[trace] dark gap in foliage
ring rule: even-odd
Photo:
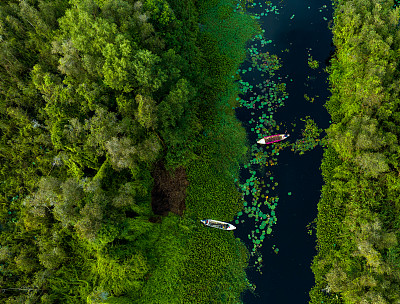
[[[128,218],[135,218],[138,214],[135,212],[131,210],[126,210],[125,212],[125,216]]]
[[[96,175],[97,171],[97,170],[87,167],[85,167],[83,171],[84,172],[84,176],[87,177],[94,177]]]
[[[123,239],[116,239],[111,243],[113,247],[114,246],[118,246],[118,247],[122,245],[127,245],[129,244],[129,240]]]
[[[162,217],[158,216],[154,216],[149,218],[149,222],[156,223],[161,223],[162,221]]]
[[[119,189],[120,185],[121,185],[129,181],[131,177],[130,170],[128,169],[124,169],[120,171],[115,171],[110,164],[105,170],[106,174],[105,172],[106,177],[103,179],[101,184],[103,189],[106,191],[112,191],[116,189]]]
[[[186,171],[183,167],[178,168],[172,172],[168,172],[165,168],[163,163],[159,161],[155,166],[152,176],[154,180],[154,186],[152,192],[152,209],[155,215],[167,215],[169,211],[181,216],[183,215],[183,211],[185,208],[186,189],[189,184],[187,180]]]

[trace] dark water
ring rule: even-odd
[[[314,279],[310,266],[315,253],[315,236],[308,235],[306,226],[316,218],[322,180],[319,167],[321,163],[322,153],[321,146],[302,155],[295,154],[288,148],[281,152],[278,158],[279,164],[273,167],[271,172],[279,184],[275,192],[280,198],[276,211],[278,222],[273,228],[273,233],[265,239],[261,250],[263,261],[262,275],[251,268],[248,272],[248,277],[257,287],[256,296],[247,291],[242,298],[245,304],[265,303],[272,304],[294,304],[308,303],[309,299],[308,293],[314,284]],[[273,118],[279,123],[283,121],[292,137],[288,139],[292,142],[301,137],[300,130],[304,125],[299,119],[310,115],[320,128],[327,129],[330,118],[323,105],[330,94],[328,90],[327,75],[323,70],[333,50],[331,42],[332,34],[328,27],[328,23],[332,18],[333,11],[330,1],[314,0],[315,1],[287,0],[272,4],[280,6],[279,15],[269,14],[259,20],[265,32],[263,37],[274,42],[263,49],[282,58],[282,67],[279,71],[280,76],[290,76],[285,81],[289,97],[285,102],[285,106],[278,109]],[[249,224],[239,224],[235,236],[240,237],[251,250],[252,244],[246,236],[252,228]],[[312,70],[307,63],[308,54],[320,62],[320,67],[316,70]],[[238,109],[237,116],[241,121],[246,122],[251,118],[246,111]],[[262,81],[261,76],[255,73],[249,76],[257,78],[251,82],[256,84]],[[318,96],[313,103],[305,100],[304,94],[313,97]],[[260,13],[265,10],[258,7],[248,11],[252,13]],[[274,243],[280,249],[277,255],[271,247]],[[293,133],[291,122],[298,124]],[[254,137],[248,129],[250,140]],[[290,52],[281,52],[287,48]],[[293,193],[290,197],[287,192]]]

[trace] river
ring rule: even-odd
[[[308,232],[307,225],[317,217],[317,205],[323,183],[320,168],[323,149],[319,146],[303,155],[296,154],[288,147],[281,151],[277,157],[279,164],[268,168],[278,185],[273,192],[280,198],[276,208],[277,222],[273,227],[273,232],[264,239],[260,252],[263,260],[262,275],[251,267],[247,272],[250,281],[256,285],[256,295],[246,291],[242,299],[245,304],[265,304],[308,303],[310,290],[314,284],[314,278],[310,266],[313,258],[316,254],[316,244],[315,231],[311,236]],[[286,91],[290,96],[284,101],[285,106],[278,108],[273,116],[275,121],[284,124],[291,135],[288,140],[292,142],[301,137],[301,129],[305,125],[299,120],[309,115],[320,128],[326,129],[329,125],[329,116],[323,105],[330,94],[328,89],[327,74],[324,70],[333,51],[331,30],[327,26],[332,17],[333,11],[331,2],[319,0],[286,0],[280,2],[276,1],[271,4],[277,7],[279,13],[267,14],[260,17],[259,21],[264,31],[264,39],[273,41],[265,47],[269,53],[279,55],[282,65],[278,73],[287,85]],[[251,251],[254,243],[246,237],[254,227],[254,221],[246,220],[246,222],[237,224],[235,236],[241,238]],[[236,114],[248,131],[250,141],[256,139],[255,133],[251,132],[248,122],[253,117],[246,108],[237,108]],[[250,82],[259,83],[263,81],[261,75],[254,70],[244,76]],[[259,4],[254,8],[248,9],[248,12],[260,15],[265,11],[266,6],[264,2],[260,8]],[[319,62],[319,68],[314,70],[309,67],[307,59],[311,57]],[[280,249],[277,254],[273,249],[273,245]],[[241,68],[246,68],[250,66],[247,61]],[[242,179],[249,178],[244,170]],[[314,98],[313,102],[305,99],[305,93],[310,99]],[[295,128],[290,124],[295,123]]]

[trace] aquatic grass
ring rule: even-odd
[[[214,229],[207,229],[207,227],[203,227],[190,238],[188,247],[190,251],[182,281],[182,283],[185,287],[185,303],[221,303],[221,299],[215,299],[215,295],[225,294],[236,295],[248,287],[245,270],[249,257],[245,246],[237,239],[232,236],[227,239],[225,231]],[[195,290],[190,286],[198,286]],[[207,275],[198,275],[203,274]]]

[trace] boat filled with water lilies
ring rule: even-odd
[[[210,219],[204,219],[206,220],[201,220],[202,223],[207,226],[224,230],[235,230],[236,228],[235,226],[229,223],[224,222]]]
[[[269,144],[281,141],[289,137],[289,134],[279,134],[277,135],[273,135],[264,137],[261,139],[257,141],[257,143],[262,144]]]

